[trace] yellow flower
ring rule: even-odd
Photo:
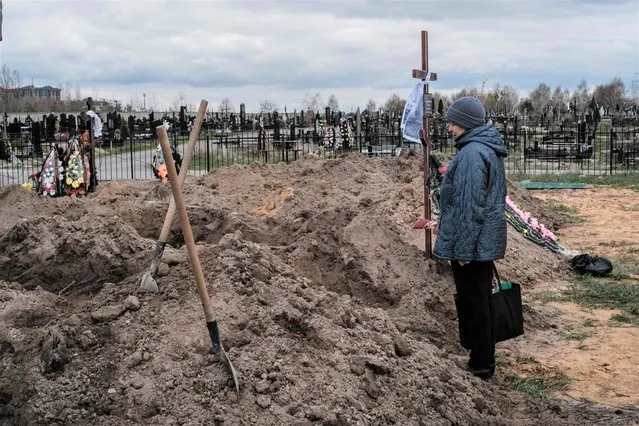
[[[71,186],[74,188],[78,188],[79,186],[78,182],[74,181],[75,182],[72,182]]]

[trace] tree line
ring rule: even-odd
[[[554,88],[542,82],[525,97],[520,97],[519,92],[512,86],[497,84],[490,89],[484,89],[485,82],[479,87],[469,87],[449,95],[443,95],[437,92],[433,94],[435,110],[442,114],[446,107],[456,100],[464,96],[476,96],[484,102],[487,112],[492,115],[527,115],[531,117],[537,117],[550,112],[561,114],[569,112],[576,114],[585,113],[594,104],[616,110],[637,104],[638,100],[631,95],[620,77],[615,77],[610,82],[590,87],[584,79],[572,90],[558,86]],[[19,72],[4,65],[0,68],[0,112],[33,112],[46,110],[64,112],[82,109],[83,101],[79,85],[74,86],[70,83],[60,84],[61,94],[61,101],[21,99],[15,95],[15,90],[24,86]],[[307,92],[301,100],[302,109],[306,111],[321,112],[327,107],[332,111],[339,111],[339,103],[336,94],[330,94],[325,103],[320,92],[311,93]],[[364,110],[370,112],[381,110],[398,115],[402,113],[406,100],[394,92],[379,108],[374,99],[369,99]],[[277,102],[270,99],[264,99],[259,102],[259,111],[264,113],[281,112]],[[237,112],[230,99],[226,96],[219,104],[218,111],[222,113]],[[188,106],[186,96],[180,93],[170,107],[177,112],[180,106]],[[127,113],[141,108],[141,102],[132,100],[120,109]],[[155,109],[154,101],[149,105],[150,109]],[[146,109],[146,93],[144,109]]]
[[[545,83],[541,83],[525,97],[521,97],[516,89],[511,86],[497,84],[491,89],[485,90],[484,86],[466,88],[447,96],[437,92],[433,94],[436,109],[440,114],[444,112],[445,108],[457,99],[466,96],[474,96],[482,100],[488,113],[493,116],[502,115],[527,115],[531,117],[538,117],[545,113],[556,112],[560,114],[571,113],[578,115],[585,113],[594,105],[603,106],[612,110],[620,110],[633,105],[637,105],[638,99],[634,98],[619,76],[609,82],[591,87],[582,79],[574,90],[558,86],[553,89]],[[401,114],[406,100],[394,93],[388,98],[383,107],[386,111]],[[369,100],[369,107],[374,110],[375,104],[374,100]]]

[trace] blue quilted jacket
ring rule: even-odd
[[[440,189],[440,211],[439,230],[433,252],[434,256],[444,260],[487,261],[503,258],[505,254],[507,237],[507,226],[505,215],[506,181],[504,163],[507,152],[502,137],[492,125],[484,125],[468,130],[458,137],[455,145],[459,152],[449,163]]]

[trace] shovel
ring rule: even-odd
[[[218,326],[214,313],[212,304],[207,290],[196,247],[186,208],[184,199],[172,156],[167,132],[165,126],[158,126],[156,129],[165,159],[168,173],[169,181],[175,202],[191,265],[194,274],[206,321],[214,352],[228,368],[232,376],[239,399],[239,384],[234,366],[227,356],[222,343]]]
[[[171,198],[160,235],[159,239],[156,243],[155,251],[149,268],[142,276],[139,281],[139,290],[143,292],[157,293],[159,290],[155,279],[163,254],[176,210],[175,205],[175,200]],[[195,145],[198,139],[202,123],[205,117],[208,101],[202,100],[190,133],[187,147],[184,156],[181,170],[177,179],[180,187],[184,184],[187,175]]]

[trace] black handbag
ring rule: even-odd
[[[492,297],[493,317],[493,328],[495,335],[495,342],[500,342],[514,338],[524,334],[524,327],[523,312],[521,294],[521,288],[519,284],[515,283],[501,281],[495,267],[494,272],[496,282],[494,285]]]
[[[495,267],[494,272],[492,297],[492,317],[493,331],[495,342],[500,342],[511,339],[524,334],[523,315],[521,293],[521,288],[519,284],[501,281]],[[472,333],[472,313],[459,299],[456,293],[454,297],[458,315],[460,344],[467,349],[471,349]]]

